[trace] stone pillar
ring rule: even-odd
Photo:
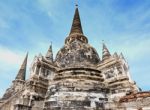
[[[29,106],[31,106],[32,99],[32,95],[30,95],[29,102]]]
[[[42,67],[40,67],[39,72],[39,76],[42,76]]]
[[[36,73],[37,75],[37,65],[36,65],[33,71],[35,75]]]

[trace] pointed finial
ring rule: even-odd
[[[113,55],[115,58],[118,58],[118,55],[116,51]]]
[[[28,58],[29,52],[27,50],[26,56],[26,60]]]
[[[52,45],[52,40],[51,42],[51,47]]]
[[[52,40],[50,43],[49,51],[53,52],[52,51]]]
[[[77,9],[78,7],[78,0],[75,0],[75,5]]]
[[[102,60],[104,60],[110,57],[111,55],[108,49],[105,44],[106,43],[102,43],[103,47],[102,54]]]
[[[102,44],[104,44],[104,40],[102,40]]]
[[[51,61],[52,63],[53,61],[53,54],[52,47],[52,43],[51,41],[51,45],[50,45],[45,57],[46,57],[46,59]]]
[[[78,4],[74,5],[77,7],[75,8],[78,8]]]
[[[70,35],[73,34],[77,34],[75,33],[82,34],[83,34],[82,25],[81,24],[79,12],[77,5],[78,6],[76,3],[76,7],[74,16],[71,29],[70,34]]]
[[[125,59],[123,53],[121,52],[120,54],[120,58],[123,59]]]
[[[26,55],[26,56],[22,64],[16,77],[16,81],[17,79],[20,80],[25,80],[26,72],[27,63],[28,55],[28,51]]]

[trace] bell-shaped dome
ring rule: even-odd
[[[67,67],[82,67],[94,66],[100,62],[99,56],[94,48],[89,45],[88,43],[88,39],[84,36],[81,24],[78,8],[76,8],[74,17],[70,33],[68,37],[66,38],[64,47],[59,50],[56,56],[55,63],[60,67],[66,68]]]
[[[75,67],[88,66],[86,67],[90,66],[93,66],[98,63],[99,63],[100,60],[98,55],[95,49],[88,44],[86,43],[84,43],[76,39],[77,40],[72,41],[69,45],[67,44],[63,45],[65,46],[59,50],[56,56],[56,64],[60,67]]]

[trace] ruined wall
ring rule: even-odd
[[[14,110],[14,106],[19,99],[21,95],[22,91],[19,92],[15,94],[7,100],[0,106],[0,110]]]

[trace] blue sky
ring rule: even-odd
[[[0,66],[0,97],[4,92],[11,84],[14,79],[23,60],[27,51],[29,52],[28,71],[27,73],[29,74],[29,68],[34,57],[34,56],[40,54],[41,52],[44,56],[52,40],[53,45],[54,55],[62,47],[64,43],[64,39],[68,36],[72,22],[73,17],[75,8],[74,3],[75,0],[0,0]],[[78,0],[79,4],[79,9],[84,33],[88,38],[91,45],[96,48],[101,57],[102,44],[102,40],[104,40],[111,53],[118,52],[118,53],[123,52],[123,53],[129,64],[130,68],[131,76],[143,90],[150,90],[150,50],[150,0]]]

